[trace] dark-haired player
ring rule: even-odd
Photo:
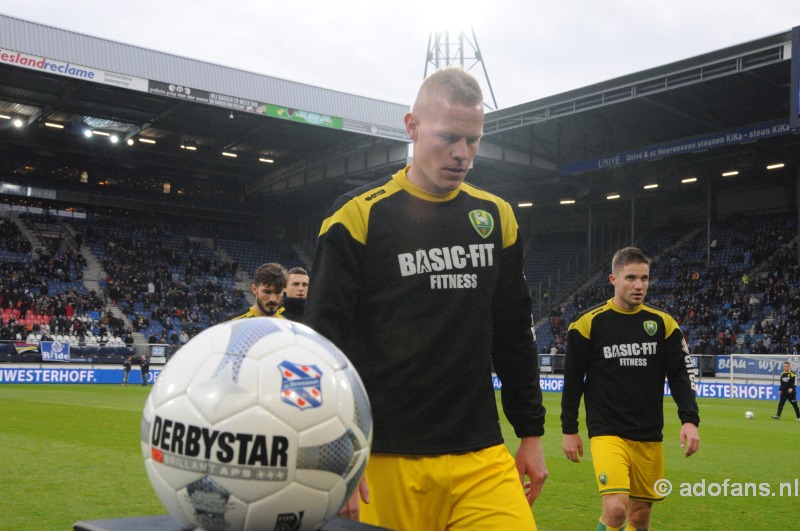
[[[262,316],[282,318],[281,305],[283,294],[287,284],[287,273],[284,267],[277,263],[265,263],[258,267],[255,271],[251,289],[254,296],[254,304],[245,312],[231,319],[238,319]]]
[[[614,254],[609,280],[614,287],[614,297],[581,313],[568,329],[561,421],[563,436],[563,450],[567,458],[577,463],[583,454],[583,445],[578,430],[578,412],[582,395],[586,410],[586,420],[597,484],[602,500],[602,511],[597,531],[620,529],[628,521],[627,531],[649,529],[652,504],[664,498],[656,489],[656,482],[664,477],[663,436],[663,400],[665,375],[668,380],[681,422],[680,441],[687,457],[699,450],[699,418],[695,395],[694,371],[686,343],[677,322],[668,314],[644,303],[649,282],[650,260],[636,247],[626,247]]]

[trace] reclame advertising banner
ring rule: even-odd
[[[779,386],[770,384],[731,384],[722,380],[708,380],[697,382],[697,396],[708,398],[740,398],[770,400],[777,400],[779,393]],[[563,378],[543,377],[539,379],[542,392],[563,392]],[[500,380],[496,375],[492,375],[494,390],[499,390],[503,387]],[[664,382],[664,395],[671,395],[668,383]]]

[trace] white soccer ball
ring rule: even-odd
[[[746,411],[745,414],[745,418],[748,419],[753,419],[754,417],[754,413],[751,411]]]
[[[372,436],[372,417],[368,399],[360,378],[347,358],[329,341],[306,326],[286,320],[262,317],[225,322],[207,329],[183,346],[169,362],[152,388],[143,410],[141,445],[148,476],[160,500],[172,516],[186,526],[212,530],[261,529],[317,529],[338,511],[356,488],[368,460]]]

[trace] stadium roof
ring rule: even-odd
[[[577,198],[629,192],[644,182],[657,182],[663,187],[678,187],[683,177],[717,176],[734,166],[755,176],[764,174],[755,170],[774,160],[781,160],[797,175],[800,140],[789,127],[791,31],[775,35],[487,114],[484,131],[503,165],[482,163],[480,167],[504,168],[504,183],[506,197],[543,203],[567,197]],[[755,134],[766,127],[767,133]]]
[[[320,88],[101,39],[0,15],[0,114],[21,118],[26,125],[24,134],[0,123],[3,150],[7,158],[19,158],[24,153],[32,164],[46,158],[86,165],[89,156],[104,168],[118,164],[145,174],[163,177],[176,176],[234,182],[247,192],[265,194],[324,180],[330,174],[350,178],[384,172],[386,162],[405,161],[407,140],[402,121],[409,107]],[[81,140],[86,129],[118,136],[119,145]],[[330,161],[346,157],[361,158],[342,170]],[[63,125],[65,129],[46,128],[47,123]],[[222,151],[238,155],[234,158],[221,156]],[[125,149],[128,138],[135,144]],[[156,141],[144,144],[139,139]]]
[[[224,188],[267,199],[293,190],[322,200],[404,165],[408,147],[401,119],[409,107],[337,92],[91,37],[0,15],[0,114],[22,118],[28,126],[17,130],[0,119],[0,148],[7,171],[52,171],[48,164],[100,172],[118,171],[172,182],[174,187]],[[704,201],[712,182],[718,182],[722,172],[735,167],[741,173],[725,187],[758,187],[767,180],[766,164],[779,160],[787,187],[797,178],[800,137],[789,125],[792,35],[789,31],[487,114],[484,140],[468,180],[516,203],[531,201],[538,208],[551,208],[564,198],[602,205],[609,194],[642,198],[644,184],[658,184],[661,201]],[[119,136],[120,144],[112,145],[103,138],[79,136],[87,128]],[[688,176],[700,179],[691,192],[680,181]],[[46,128],[45,123],[63,124],[65,129]],[[235,158],[222,156],[222,151],[239,155]]]

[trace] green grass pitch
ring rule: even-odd
[[[139,442],[140,416],[149,388],[102,385],[1,385],[0,390],[0,530],[69,529],[75,521],[166,514],[146,477]],[[781,528],[795,521],[800,498],[794,490],[800,474],[797,450],[800,439],[800,422],[795,422],[789,409],[780,422],[770,418],[776,408],[776,402],[722,399],[701,399],[701,449],[693,458],[684,458],[678,442],[679,427],[673,402],[665,398],[665,445],[666,475],[673,485],[672,495],[654,508],[652,529],[756,529]],[[580,465],[568,461],[561,452],[561,438],[559,426],[560,394],[544,393],[548,416],[544,440],[549,476],[542,494],[533,509],[540,530],[595,529],[600,510],[588,449]],[[705,496],[681,496],[682,483],[698,492],[703,480],[706,486]],[[515,436],[504,421],[505,437],[512,452],[516,450]],[[741,484],[742,494],[749,488],[748,496],[733,496],[735,484]],[[780,494],[779,483],[790,483],[793,492]],[[744,419],[746,409],[755,412],[755,420]],[[720,491],[728,479],[728,496]],[[763,495],[767,485],[775,495]]]

